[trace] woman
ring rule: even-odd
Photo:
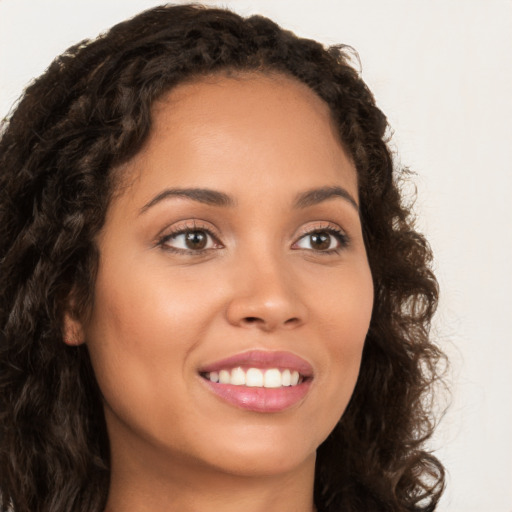
[[[3,511],[118,511],[167,510],[421,511],[434,510],[444,486],[443,466],[423,446],[434,430],[429,403],[441,353],[429,339],[429,324],[437,302],[437,283],[429,267],[431,255],[425,239],[413,230],[409,208],[400,200],[399,179],[385,141],[387,122],[366,86],[350,64],[348,51],[301,39],[261,17],[242,18],[228,11],[190,6],[155,8],[112,28],[107,34],[69,49],[28,90],[3,129],[0,145],[1,307],[1,498]]]

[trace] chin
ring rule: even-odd
[[[292,456],[284,450],[273,450],[266,452],[243,453],[232,456],[226,455],[218,469],[231,474],[242,477],[258,477],[275,476],[295,472],[299,468],[312,462],[313,464],[316,457],[316,451],[298,456],[296,454]]]
[[[241,436],[237,439],[227,433],[224,438],[227,442],[219,446],[212,455],[211,459],[219,470],[241,476],[269,476],[288,473],[295,470],[302,465],[314,462],[316,455],[316,448],[321,443],[322,439],[317,442],[308,442],[306,433],[296,433],[292,435],[288,432],[278,435],[269,428],[256,435]],[[208,451],[211,453],[212,444]]]

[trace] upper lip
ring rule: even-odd
[[[313,374],[313,367],[304,359],[290,352],[282,351],[273,351],[252,350],[237,354],[208,364],[200,368],[200,373],[218,372],[223,369],[229,369],[241,366],[260,368],[264,369],[275,368],[295,370],[305,377],[311,377]]]

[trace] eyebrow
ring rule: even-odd
[[[294,203],[294,207],[301,209],[318,204],[327,200],[339,197],[345,200],[355,208],[359,214],[359,207],[356,201],[350,193],[344,188],[337,186],[326,186],[320,188],[312,189],[299,194]]]
[[[202,188],[171,188],[163,191],[157,195],[141,208],[141,214],[162,201],[171,198],[187,198],[204,204],[223,207],[231,207],[236,205],[235,199],[227,194],[210,189]],[[297,195],[294,202],[294,208],[301,209],[316,205],[325,201],[335,198],[341,198],[345,200],[350,204],[359,212],[359,207],[357,203],[350,193],[344,188],[337,186],[326,186],[305,191]]]
[[[143,206],[140,213],[144,213],[150,208],[162,201],[169,198],[178,197],[187,198],[204,204],[216,206],[227,207],[234,206],[236,203],[232,197],[224,193],[210,189],[200,188],[174,188],[164,190]]]

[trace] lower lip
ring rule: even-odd
[[[263,413],[272,413],[284,411],[300,402],[308,392],[311,384],[310,378],[295,386],[289,386],[277,388],[251,387],[217,383],[212,382],[207,379],[202,378],[210,390],[225,401],[235,406],[246,410]]]

